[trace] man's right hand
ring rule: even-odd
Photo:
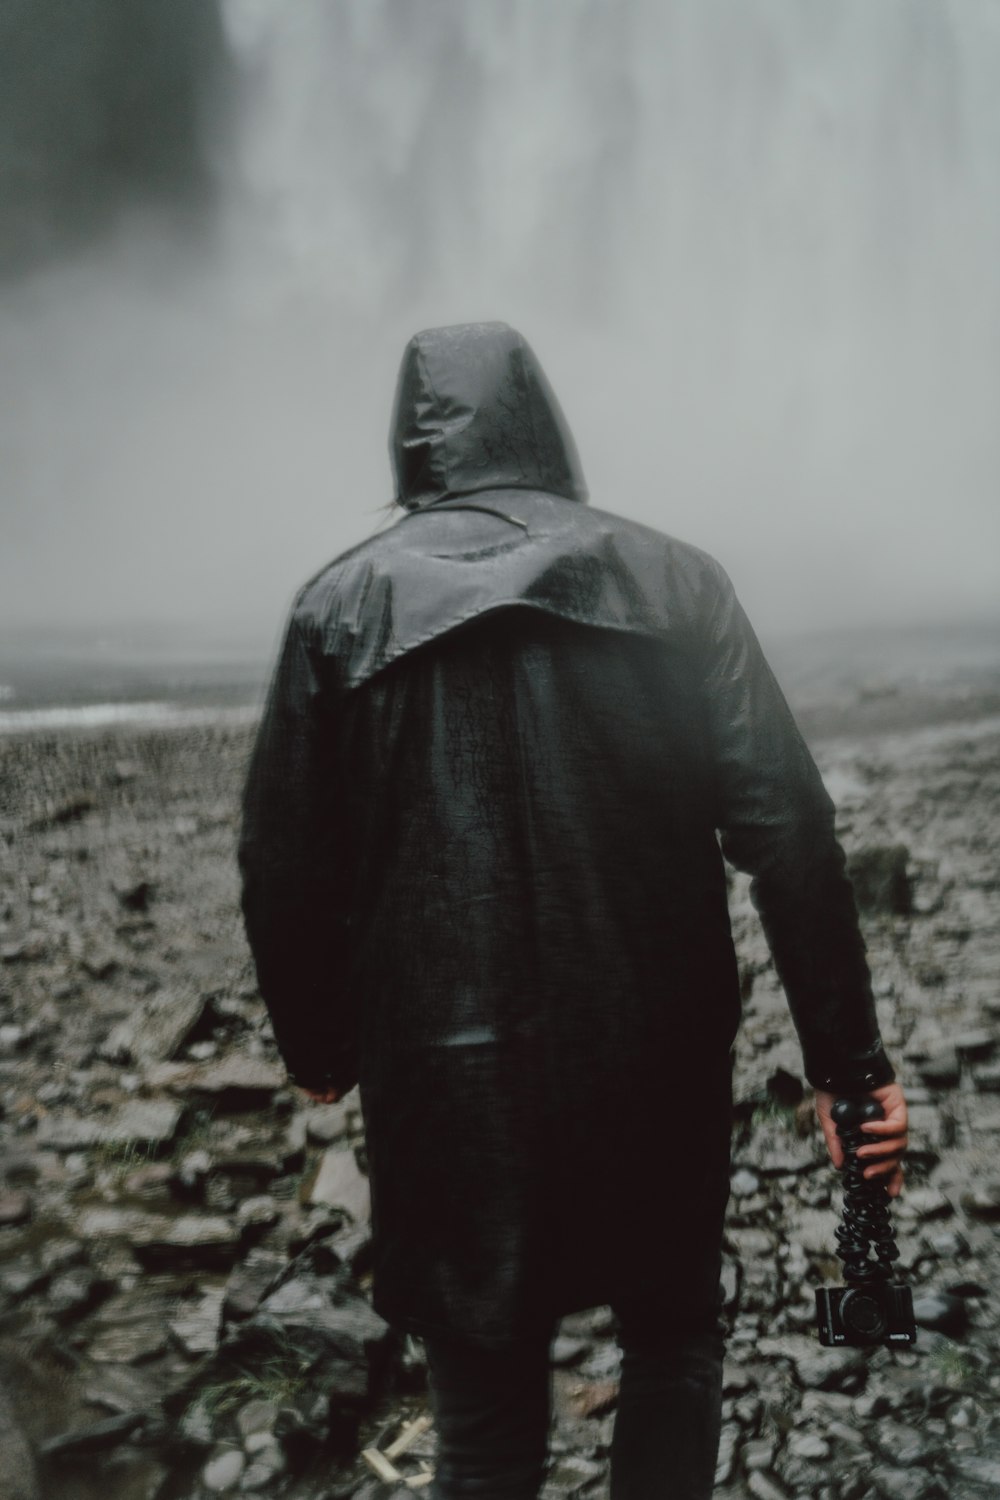
[[[884,1119],[866,1122],[860,1128],[872,1138],[872,1142],[858,1148],[857,1156],[861,1162],[871,1160],[864,1170],[865,1179],[888,1177],[887,1186],[890,1197],[898,1196],[903,1186],[903,1171],[901,1160],[908,1143],[908,1119],[906,1099],[899,1083],[891,1083],[867,1092],[882,1105]],[[832,1106],[840,1095],[818,1090],[815,1094],[816,1109],[832,1162],[838,1169],[843,1165],[844,1153],[831,1113]]]

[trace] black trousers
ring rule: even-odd
[[[706,1500],[712,1491],[720,1431],[723,1341],[715,1302],[701,1310],[686,1308],[683,1314],[655,1307],[647,1301],[617,1308],[622,1356],[621,1381],[611,1454],[611,1498],[618,1500]],[[432,1399],[439,1440],[438,1462],[433,1493],[435,1500],[534,1500],[543,1482],[550,1415],[549,1337],[496,1349],[436,1339],[426,1341]]]

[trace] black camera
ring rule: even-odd
[[[816,1289],[817,1326],[820,1343],[825,1346],[908,1346],[917,1342],[911,1290],[905,1284],[890,1279],[899,1252],[892,1229],[887,1188],[881,1180],[864,1178],[865,1165],[856,1153],[866,1139],[861,1128],[865,1122],[883,1117],[879,1102],[870,1097],[837,1099],[830,1110],[844,1151],[844,1187],[843,1222],[836,1230],[837,1254],[843,1263],[845,1286]]]
[[[912,1345],[916,1338],[911,1289],[906,1285],[884,1281],[865,1286],[816,1288],[817,1325],[820,1343],[825,1346]]]

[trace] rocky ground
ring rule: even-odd
[[[0,1500],[187,1500],[242,1493],[313,1500],[362,1492],[371,1499],[425,1486],[433,1460],[420,1347],[394,1338],[369,1307],[365,1149],[356,1101],[320,1108],[284,1083],[237,918],[236,800],[249,740],[245,730],[203,730],[12,736],[0,742],[0,1129]],[[736,1064],[737,1101],[725,1285],[731,1330],[717,1494],[730,1500],[809,1496],[830,1500],[975,1500],[1000,1493],[998,1238],[1000,1215],[1000,916],[996,848],[1000,823],[1000,720],[821,739],[815,748],[836,797],[864,911],[883,1030],[913,1103],[908,1187],[895,1212],[905,1270],[914,1285],[921,1332],[914,1352],[821,1350],[813,1329],[813,1286],[838,1278],[832,1247],[839,1193],[812,1120],[796,1045],[743,880],[732,887],[747,1013]],[[557,1416],[548,1498],[605,1494],[617,1363],[609,1316],[602,1309],[568,1319],[553,1350]]]

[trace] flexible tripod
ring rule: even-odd
[[[817,1320],[820,1342],[825,1345],[910,1345],[916,1337],[910,1288],[889,1278],[899,1253],[891,1223],[889,1193],[882,1179],[864,1179],[865,1163],[857,1157],[857,1149],[869,1140],[861,1128],[866,1121],[884,1118],[880,1103],[871,1097],[837,1099],[831,1111],[844,1152],[842,1222],[836,1229],[837,1253],[843,1264],[845,1286],[820,1288],[816,1290]]]

